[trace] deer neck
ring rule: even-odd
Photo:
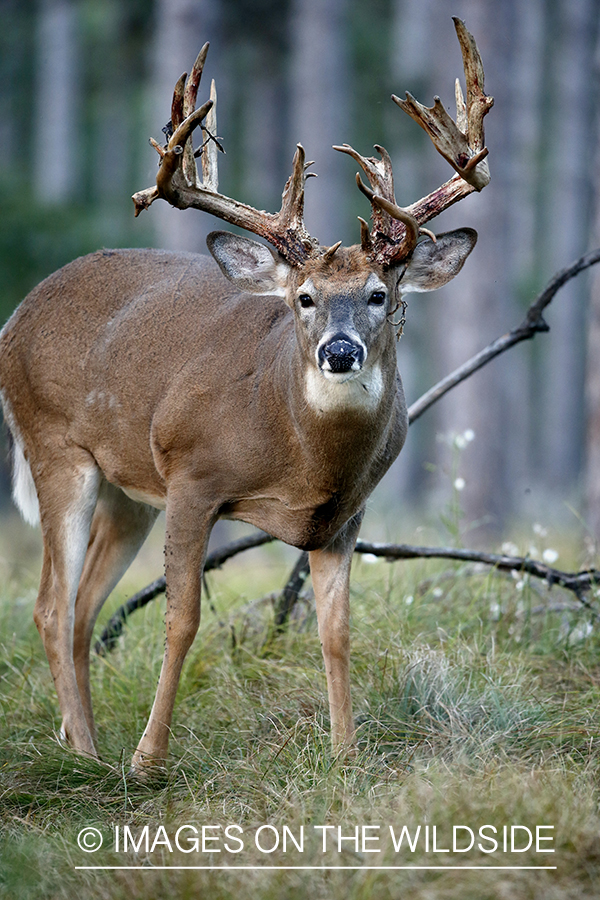
[[[345,460],[353,468],[356,463],[355,457],[365,460],[388,436],[405,414],[404,398],[398,382],[395,364],[395,354],[385,353],[353,378],[343,381],[327,378],[312,360],[305,358],[296,343],[291,354],[291,366],[287,362],[281,369],[290,419],[299,441],[308,452],[324,457],[337,457],[336,467],[343,468]]]

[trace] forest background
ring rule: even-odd
[[[452,174],[422,131],[389,100],[407,90],[429,106],[437,93],[453,115],[454,78],[463,72],[450,15],[462,17],[478,42],[486,73],[486,91],[496,99],[485,126],[492,182],[481,195],[472,195],[434,222],[438,232],[462,225],[475,227],[481,237],[461,276],[436,294],[410,297],[406,333],[399,345],[399,362],[409,402],[491,340],[520,323],[525,310],[555,271],[600,243],[600,174],[598,96],[600,57],[600,0],[326,0],[0,0],[0,119],[2,222],[0,233],[0,316],[3,321],[31,287],[59,266],[97,247],[150,246],[204,252],[206,233],[222,225],[199,211],[180,212],[160,203],[135,221],[130,194],[154,183],[157,159],[147,137],[158,137],[169,116],[172,88],[206,39],[211,45],[201,98],[213,76],[217,81],[219,134],[227,154],[220,159],[220,191],[263,209],[277,210],[296,143],[302,142],[320,177],[307,185],[306,227],[325,244],[358,241],[357,215],[368,216],[368,203],[355,188],[353,162],[330,147],[346,141],[366,156],[377,142],[392,154],[398,203],[408,205],[446,180]],[[600,533],[600,274],[593,270],[566,285],[547,312],[551,332],[505,354],[448,395],[412,427],[406,447],[379,494],[380,507],[400,522],[406,510],[439,510],[458,475],[466,521],[500,532],[516,520],[582,521],[592,539]],[[452,466],[453,436],[471,430],[476,436],[462,452],[459,472]],[[8,505],[8,468],[1,476]]]

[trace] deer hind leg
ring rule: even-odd
[[[79,586],[75,608],[73,655],[78,688],[88,727],[95,742],[96,736],[90,689],[90,648],[93,629],[100,609],[135,557],[157,518],[159,510],[131,500],[118,488],[103,480],[92,522],[89,542]]]
[[[326,672],[330,712],[332,744],[335,750],[351,746],[355,743],[355,735],[350,688],[349,666],[350,656],[349,599],[350,569],[355,545],[362,518],[362,512],[347,523],[338,535],[325,549],[309,552],[310,569],[315,598],[319,633]]]
[[[88,544],[90,527],[97,499],[101,476],[93,459],[84,450],[72,449],[68,457],[63,454],[59,462],[53,460],[45,466],[43,480],[38,476],[37,484],[43,540],[43,565],[39,592],[34,611],[34,620],[41,636],[55,686],[63,718],[63,728],[65,736],[77,751],[94,756],[96,752],[84,712],[77,683],[73,657],[73,640],[76,597]]]
[[[184,484],[176,491],[169,489],[166,510],[165,567],[166,581],[166,635],[164,656],[155,699],[146,728],[133,757],[131,771],[140,776],[153,767],[163,765],[167,757],[174,703],[184,660],[197,632],[200,620],[200,603],[202,570],[210,531],[216,517],[211,503],[202,497],[194,497],[192,486]]]

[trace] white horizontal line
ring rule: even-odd
[[[445,870],[449,871],[460,870],[479,870],[483,871],[494,870],[556,870],[558,866],[494,866],[490,865],[474,866],[463,865],[447,866],[408,865],[400,866],[309,866],[238,865],[212,866],[163,866],[157,865],[139,866],[91,866],[76,866],[75,870],[202,870],[213,871],[220,870],[224,871],[231,870],[366,870],[374,871],[407,870]]]

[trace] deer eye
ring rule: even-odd
[[[304,310],[310,308],[314,306],[314,303],[310,295],[306,294],[302,294],[298,297],[300,305]]]
[[[383,305],[386,296],[384,291],[374,291],[371,295],[368,301],[370,305]]]

